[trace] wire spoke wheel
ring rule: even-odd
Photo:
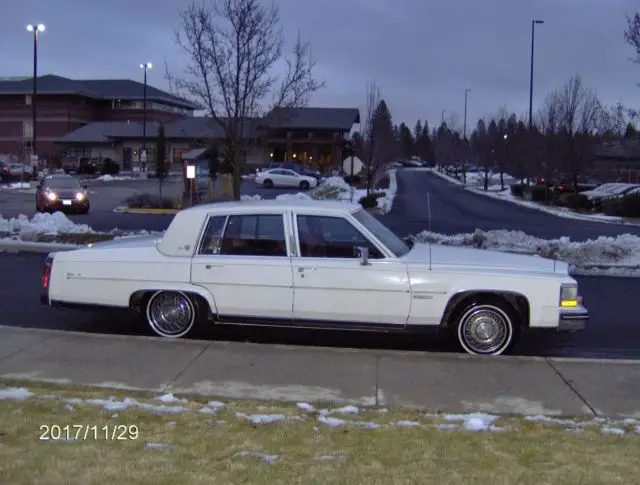
[[[189,297],[181,292],[161,291],[154,294],[148,302],[146,312],[148,322],[154,332],[161,336],[175,338],[182,337],[190,331],[196,320],[196,311],[193,303]]]
[[[493,305],[480,305],[469,310],[461,317],[458,329],[458,340],[465,351],[471,354],[482,355],[498,355],[504,353],[512,343],[514,334],[512,321],[505,311]]]

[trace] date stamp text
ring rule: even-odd
[[[68,424],[66,425],[41,425],[39,428],[40,433],[39,440],[45,441],[70,440],[82,441],[83,440],[91,440],[96,441],[100,440],[111,441],[122,441],[135,440],[139,438],[139,428],[135,425],[113,424],[98,425],[80,424]]]

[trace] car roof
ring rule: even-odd
[[[270,199],[248,200],[219,202],[199,205],[186,209],[180,212],[190,212],[194,213],[199,212],[206,213],[245,210],[249,212],[265,208],[275,209],[290,210],[294,211],[300,209],[325,210],[332,213],[338,212],[347,213],[353,213],[363,208],[360,204],[333,200],[307,200],[294,198],[292,199]]]

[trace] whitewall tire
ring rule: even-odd
[[[154,332],[161,337],[170,338],[179,338],[188,334],[194,326],[197,320],[197,308],[194,302],[189,296],[182,292],[161,290],[154,293],[147,302],[146,309],[146,318],[149,325]]]
[[[508,352],[515,343],[517,330],[513,318],[513,312],[507,311],[499,306],[491,304],[478,304],[465,309],[458,320],[456,328],[456,335],[459,344],[465,352],[474,355],[500,355]]]

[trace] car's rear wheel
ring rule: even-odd
[[[268,179],[266,179],[265,181],[264,179],[263,186],[266,188],[272,188],[273,186],[274,185],[272,180]]]
[[[310,185],[308,181],[301,181],[299,185],[300,189],[303,190],[308,190],[310,187]]]
[[[459,314],[455,328],[458,343],[465,352],[474,355],[499,355],[508,353],[516,342],[518,331],[515,321],[515,313],[508,303],[491,302],[493,303],[474,303],[464,308]]]
[[[153,331],[159,336],[169,338],[179,338],[184,336],[191,331],[197,320],[197,308],[194,302],[189,296],[182,292],[176,291],[167,291],[161,290],[153,294],[149,299],[146,306],[146,313],[147,321]]]

